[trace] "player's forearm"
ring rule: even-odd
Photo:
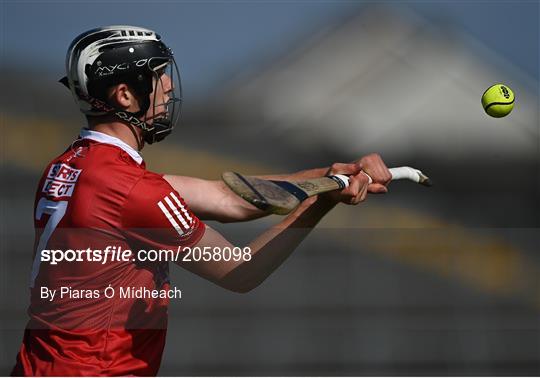
[[[221,181],[205,180],[191,177],[170,175],[165,175],[164,177],[174,189],[178,191],[193,212],[202,220],[213,220],[221,222],[237,222],[246,221],[259,218],[269,214],[257,208],[241,198],[234,193]]]
[[[318,200],[314,196],[304,202],[291,214],[282,221],[259,236],[249,244],[252,252],[251,260],[238,265],[224,276],[219,284],[236,292],[248,292],[260,284],[287,259],[298,246],[309,234],[328,211],[336,205],[323,199]]]
[[[191,177],[171,175],[165,175],[164,177],[174,189],[178,191],[193,212],[202,220],[213,220],[226,223],[247,221],[263,217],[271,214],[259,209],[244,200],[233,192],[221,181],[205,180]],[[284,174],[265,176],[260,176],[267,179],[284,180],[299,180],[324,176],[328,172],[328,167],[305,170],[290,174]]]
[[[270,213],[257,208],[241,198],[233,192],[221,181],[217,181],[215,182],[219,189],[221,196],[216,211],[220,212],[219,219],[213,218],[223,222],[235,222],[248,221],[270,215]],[[283,180],[299,180],[324,176],[327,172],[329,167],[305,170],[290,174],[264,176],[266,179]]]
[[[232,222],[241,222],[261,218],[270,214],[258,208],[246,201],[230,190],[224,182],[220,181],[216,181],[215,184],[220,193],[219,199],[215,202],[215,206],[212,219],[225,223]]]

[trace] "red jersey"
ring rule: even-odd
[[[138,250],[174,250],[196,244],[204,233],[205,226],[187,207],[180,195],[160,175],[147,171],[140,155],[121,140],[96,131],[82,130],[81,137],[67,151],[52,161],[47,167],[39,183],[35,201],[36,248],[31,279],[31,302],[28,312],[30,317],[13,374],[18,375],[46,376],[157,375],[164,346],[167,326],[168,297],[154,298],[131,296],[120,298],[120,290],[139,289],[161,291],[169,289],[168,261],[147,262],[136,259],[107,261],[91,259],[93,251],[103,251],[102,257],[115,251],[133,250],[133,258]],[[55,263],[43,259],[44,250],[75,251],[63,260]],[[104,296],[106,287],[109,295],[115,291],[111,298]],[[77,256],[76,250],[84,251]]]

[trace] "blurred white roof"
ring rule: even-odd
[[[479,154],[486,156],[511,156],[517,158],[536,158],[539,150],[537,82],[470,37],[447,26],[434,26],[412,13],[374,6],[333,29],[324,31],[262,72],[236,81],[228,92],[227,108],[232,111],[235,119],[253,123],[267,132],[291,135],[291,140],[306,147],[324,144],[356,156],[360,152],[377,151],[390,158],[418,155],[436,156],[442,160]],[[480,98],[486,88],[497,82],[507,83],[516,93],[516,106],[510,116],[500,119],[490,118],[482,109]]]

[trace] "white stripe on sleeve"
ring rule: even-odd
[[[172,191],[170,194],[175,201],[178,205],[187,219],[190,221],[190,224],[194,223],[193,222],[193,220],[189,213],[180,201],[175,195]]]
[[[183,216],[179,213],[177,208],[173,205],[172,201],[167,197],[164,197],[165,201],[168,205],[171,210],[173,211],[177,218],[181,223],[185,230],[187,230],[189,229],[189,225]]]
[[[167,209],[163,204],[161,200],[160,202],[159,200],[158,205],[171,224],[176,230],[178,233],[178,234],[182,236],[184,233],[183,231],[170,213]]]

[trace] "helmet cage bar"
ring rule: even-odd
[[[150,118],[145,117],[145,124],[148,124],[151,119],[151,129],[145,130],[145,141],[150,144],[160,141],[172,132],[180,114],[182,99],[182,92],[179,71],[173,56],[166,61],[151,68],[153,62],[163,58],[149,59],[148,63],[148,67],[153,73],[155,80],[153,90],[154,96],[152,105],[153,113]],[[162,79],[163,74],[168,75],[171,82],[171,89],[167,92],[163,91],[165,95],[169,94],[169,99],[165,102],[158,103],[157,93],[159,84],[164,91],[164,85]],[[165,107],[165,112],[156,113],[156,108]]]

